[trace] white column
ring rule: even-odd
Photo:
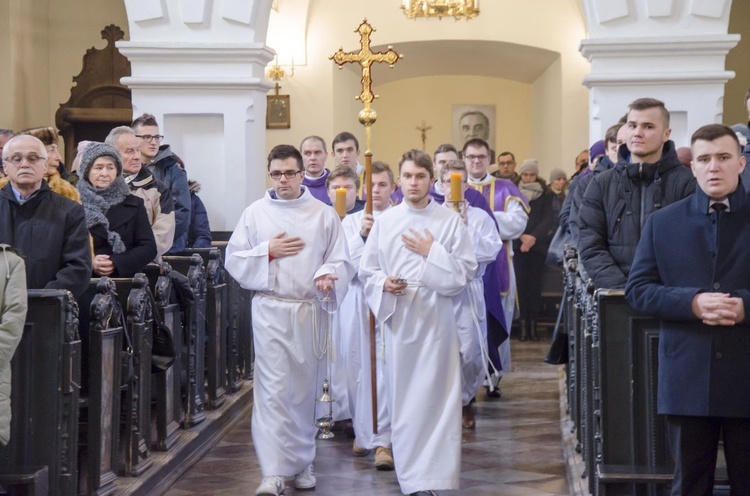
[[[202,183],[200,196],[207,208],[212,230],[232,230],[245,207],[262,196],[265,186],[265,128],[266,94],[272,86],[264,78],[264,69],[275,53],[264,44],[271,0],[126,0],[130,31],[130,41],[118,42],[118,49],[131,61],[132,75],[121,82],[131,88],[135,117],[145,112],[155,114],[166,143],[185,161],[188,177]]]
[[[678,146],[688,145],[691,133],[704,124],[722,122],[724,84],[734,77],[734,72],[725,70],[725,55],[739,42],[740,36],[727,34],[731,0],[584,0],[590,36],[581,42],[580,51],[591,63],[591,72],[584,79],[584,84],[589,88],[590,116],[590,142],[603,138],[606,129],[626,113],[628,104],[637,98],[652,97],[664,101],[671,115],[672,138]]]

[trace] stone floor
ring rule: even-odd
[[[462,456],[461,489],[456,491],[440,491],[441,496],[469,495],[482,496],[541,496],[570,494],[566,477],[567,470],[561,440],[560,368],[543,363],[542,359],[547,349],[547,343],[523,343],[512,341],[513,371],[506,374],[501,383],[503,397],[499,399],[486,398],[482,392],[477,399],[477,427],[475,431],[464,431]],[[168,492],[166,496],[225,495],[253,495],[261,477],[250,435],[249,410],[236,427],[202,459],[185,473]],[[351,454],[351,440],[338,433],[333,440],[319,440],[316,462],[317,488],[313,494],[317,496],[348,495],[366,496],[401,495],[395,472],[378,472],[372,468],[372,457],[354,458]],[[286,492],[287,496],[295,492],[289,487]]]

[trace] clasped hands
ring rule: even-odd
[[[103,277],[112,275],[114,271],[115,267],[109,256],[103,254],[101,255],[95,255],[92,265],[92,269],[94,273],[98,275]]]
[[[743,300],[738,297],[733,297],[726,293],[713,293],[705,292],[700,293],[693,297],[692,302],[692,311],[705,325],[720,326],[731,326],[743,321],[745,317],[745,313]]]

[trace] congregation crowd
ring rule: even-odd
[[[329,153],[325,139],[309,135],[299,146],[276,145],[266,159],[271,188],[243,212],[226,248],[225,269],[243,288],[253,291],[252,314],[255,363],[252,435],[263,477],[255,495],[280,495],[289,480],[300,490],[315,488],[317,398],[324,378],[331,382],[333,421],[352,421],[354,457],[374,453],[374,467],[395,472],[403,494],[423,496],[460,487],[461,429],[474,429],[473,402],[482,387],[488,398],[500,398],[499,381],[511,365],[509,336],[515,320],[522,340],[539,340],[542,272],[564,243],[577,249],[585,276],[598,288],[623,289],[633,308],[663,320],[659,361],[659,413],[666,414],[675,473],[672,494],[711,494],[719,437],[723,440],[728,471],[735,494],[750,494],[750,363],[750,335],[744,312],[750,302],[750,259],[742,251],[750,241],[750,186],[739,136],[729,127],[713,123],[695,130],[683,161],[670,136],[670,116],[662,101],[643,97],[632,102],[620,122],[613,123],[602,140],[578,156],[571,183],[563,169],[554,168],[545,182],[536,159],[523,160],[518,168],[513,152],[494,154],[484,135],[467,135],[463,147],[441,144],[431,156],[417,149],[405,151],[394,168],[379,160],[371,164],[371,192],[366,191],[359,142],[353,134],[343,131],[331,141],[332,170],[325,167]],[[145,113],[130,125],[113,129],[103,143],[81,143],[72,168],[62,167],[54,128],[36,128],[17,133],[0,132],[5,179],[0,192],[0,242],[3,248],[6,294],[9,330],[0,332],[0,441],[7,442],[9,362],[23,327],[25,288],[67,289],[79,297],[93,276],[130,277],[163,254],[212,245],[206,212],[178,156],[165,144],[154,116]]]

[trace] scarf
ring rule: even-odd
[[[526,184],[522,182],[518,183],[518,187],[521,192],[526,198],[528,202],[533,201],[537,199],[542,195],[543,191],[542,185],[538,182],[534,182]]]
[[[126,183],[122,175],[118,175],[113,182],[108,187],[100,189],[93,187],[87,179],[79,180],[76,186],[80,194],[85,213],[86,224],[89,229],[98,224],[102,225],[107,233],[107,240],[115,254],[125,253],[126,248],[120,236],[117,232],[110,231],[109,226],[109,222],[106,216],[107,211],[113,206],[122,203],[130,193],[129,187]]]

